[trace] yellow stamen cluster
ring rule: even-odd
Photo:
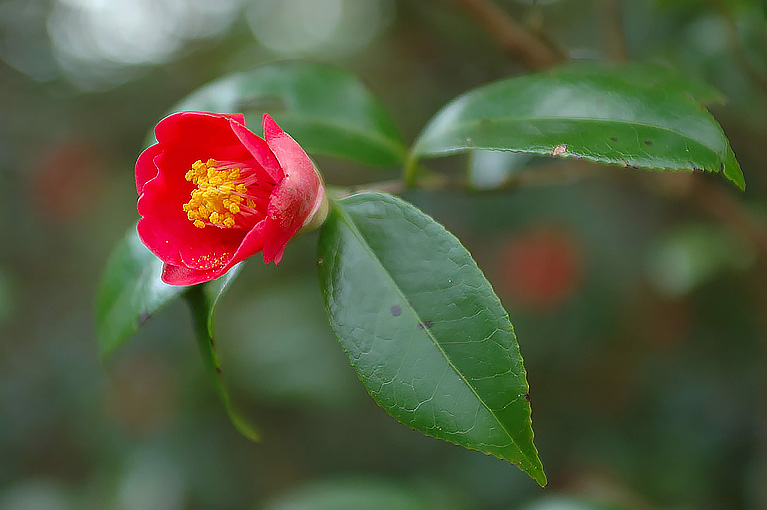
[[[220,170],[216,169],[217,161],[209,158],[206,162],[196,161],[185,175],[185,179],[198,186],[191,192],[191,199],[183,205],[183,209],[187,214],[188,219],[198,228],[204,228],[208,223],[221,228],[231,228],[235,226],[236,220],[234,215],[240,213],[240,206],[247,191],[246,185],[237,182],[240,178],[240,170],[236,168],[228,170]]]

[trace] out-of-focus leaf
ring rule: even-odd
[[[505,151],[494,151],[476,150],[471,152],[467,172],[467,182],[473,189],[484,190],[496,188],[504,184],[509,178],[513,174],[525,166],[533,156],[524,153]]]
[[[115,248],[108,261],[100,283],[96,301],[96,330],[101,357],[106,357],[137,331],[140,326],[153,314],[166,304],[179,296],[187,287],[167,285],[160,280],[163,263],[143,245],[139,238],[134,225],[125,237]]]
[[[236,383],[242,390],[256,395],[259,401],[283,406],[292,405],[317,405],[330,409],[348,408],[357,404],[362,396],[357,378],[348,367],[347,359],[340,351],[332,331],[328,328],[320,291],[315,280],[303,277],[287,280],[283,278],[279,285],[269,285],[251,289],[246,297],[240,299],[229,309],[225,321],[218,321],[218,334],[233,340],[227,344],[227,355],[221,361],[226,364],[228,380]],[[253,333],[253,324],[258,324],[258,334]],[[304,244],[315,246],[316,240]]]
[[[255,427],[233,405],[222,379],[222,372],[216,350],[214,327],[214,310],[219,299],[234,280],[242,267],[242,262],[228,271],[225,275],[204,284],[190,287],[184,295],[189,305],[192,316],[193,326],[200,350],[207,366],[215,381],[216,388],[223,402],[233,424],[243,436],[253,441],[258,441],[260,436]]]
[[[315,483],[301,487],[286,494],[274,499],[265,506],[265,510],[426,510],[430,508],[424,500],[411,490],[396,484],[386,481],[366,479],[354,479],[352,480],[337,480]]]
[[[710,113],[676,82],[669,79],[665,71],[654,77],[649,67],[645,79],[632,81],[635,71],[622,75],[619,69],[603,69],[601,73],[591,65],[581,69],[577,64],[541,73],[510,78],[479,87],[458,97],[437,113],[418,137],[412,149],[411,158],[434,157],[480,149],[505,150],[571,158],[582,158],[598,162],[648,169],[693,170],[721,172],[739,188],[744,189],[745,183],[740,167],[722,129]]]
[[[7,318],[11,316],[14,310],[14,306],[15,300],[13,299],[14,289],[2,267],[0,265],[0,324],[2,324]]]
[[[270,113],[285,131],[298,141],[307,152],[338,157],[374,166],[387,167],[402,165],[407,151],[396,126],[380,102],[356,76],[343,70],[329,66],[299,62],[278,62],[221,78],[201,88],[176,105],[171,111],[197,110],[221,113],[245,113],[249,128],[258,133],[260,129],[262,111]]]
[[[648,260],[647,269],[650,279],[658,289],[667,294],[675,296],[684,294],[705,283],[718,274],[728,270],[748,268],[755,261],[755,254],[729,232],[711,225],[690,225],[670,231],[653,249]]]
[[[543,486],[547,481],[534,444],[526,373],[509,317],[471,256],[458,240],[430,217],[404,201],[386,194],[364,193],[335,203],[321,232],[319,244],[319,274],[327,311],[334,331],[371,396],[394,418],[426,434],[488,453],[516,464]]]
[[[536,500],[533,502],[524,506],[522,510],[624,510],[626,507],[616,504],[602,503],[582,499],[563,496],[548,496]]]

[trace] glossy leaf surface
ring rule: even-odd
[[[445,228],[411,205],[388,194],[365,193],[335,203],[320,236],[319,259],[320,280],[331,324],[357,373],[376,402],[398,420],[426,434],[511,461],[544,486],[546,478],[534,445],[526,374],[511,323],[498,298],[466,249]]]
[[[167,285],[160,280],[163,263],[141,243],[134,225],[112,252],[101,280],[96,302],[96,332],[102,357],[108,356],[127,339],[135,333],[146,320],[163,306],[183,293],[185,287]]]
[[[697,94],[707,100],[716,100],[715,93],[698,88],[687,93],[684,80],[673,78],[669,72],[650,67],[641,75],[635,65],[624,72],[619,68],[596,69],[593,64],[582,66],[574,64],[546,72],[510,78],[479,87],[458,97],[439,111],[419,136],[412,150],[412,158],[433,157],[479,149],[505,150],[561,157],[582,158],[598,162],[649,169],[694,170],[721,172],[739,188],[746,187],[742,172],[726,137],[716,120],[693,96]]]
[[[406,151],[402,138],[390,117],[380,102],[360,80],[351,73],[329,66],[299,62],[278,62],[221,78],[201,88],[174,107],[171,111],[195,110],[219,113],[244,113],[249,128],[260,135],[261,112],[269,112],[282,128],[298,141],[308,153],[333,156],[375,166],[397,166],[403,163]]]

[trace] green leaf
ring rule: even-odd
[[[191,287],[167,285],[161,281],[162,261],[149,251],[140,240],[134,226],[117,246],[110,257],[100,284],[96,302],[96,329],[101,357],[106,358],[137,331],[148,318],[166,304],[183,295],[192,307],[195,333],[207,364],[216,377],[217,389],[235,427],[244,435],[253,440],[257,440],[258,436],[254,429],[232,406],[228,395],[220,380],[220,369],[213,339],[213,311],[218,300],[238,274],[242,264],[236,265],[220,278],[203,284]]]
[[[396,126],[380,102],[356,76],[338,68],[302,62],[278,62],[221,78],[199,89],[174,107],[172,111],[196,110],[220,113],[245,113],[248,125],[254,132],[260,133],[261,112],[269,112],[285,131],[298,141],[308,153],[334,156],[373,166],[389,167],[402,165],[407,151]]]
[[[306,484],[298,487],[267,502],[263,508],[267,510],[423,510],[434,508],[427,499],[408,487],[384,479],[353,478],[349,479],[334,479]]]
[[[96,330],[101,357],[105,358],[137,331],[139,327],[164,305],[176,298],[184,291],[185,287],[167,285],[160,280],[163,263],[143,245],[139,238],[134,225],[128,232],[124,239],[116,246],[109,259],[100,283],[96,301]]]
[[[364,193],[335,203],[319,237],[319,275],[330,323],[364,385],[377,403],[396,419],[428,435],[497,456],[516,464],[542,485],[547,481],[533,441],[528,388],[523,362],[508,315],[466,248],[438,223],[408,203],[386,194]]]
[[[597,71],[593,65],[580,66],[574,64],[542,73],[514,77],[479,87],[456,98],[437,113],[418,137],[412,149],[410,167],[416,159],[479,149],[502,150],[574,158],[638,168],[721,172],[739,188],[744,190],[745,184],[739,164],[720,126],[709,112],[684,89],[683,80],[673,80],[667,70],[658,71],[648,67],[642,80],[634,67],[624,74],[621,68],[607,68]]]
[[[193,321],[193,327],[198,344],[206,364],[215,382],[216,388],[222,401],[233,424],[242,435],[253,441],[259,441],[260,436],[256,429],[234,406],[222,379],[222,373],[216,348],[214,328],[214,310],[219,299],[234,280],[242,267],[242,262],[228,271],[225,275],[204,284],[188,287],[184,296],[190,308]]]
[[[499,187],[508,181],[511,176],[528,166],[533,156],[521,152],[476,150],[471,152],[467,169],[467,184],[474,190],[487,190]]]
[[[593,61],[581,61],[562,66],[555,71],[559,74],[572,73],[581,77],[597,77],[609,76],[637,86],[672,90],[676,93],[689,94],[703,104],[724,103],[726,98],[720,91],[704,82],[692,78],[670,68],[646,63],[632,62],[617,64],[602,63]]]

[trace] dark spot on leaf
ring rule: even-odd
[[[645,140],[644,143],[645,145],[649,146],[653,145],[653,142],[649,140]]]
[[[530,402],[531,400],[530,394],[529,393],[525,393],[523,396],[527,402]]]
[[[610,140],[614,142],[617,142],[618,140],[618,138],[613,136],[614,137],[610,137]]]
[[[402,308],[398,305],[395,305],[390,308],[390,312],[392,316],[396,317],[400,316],[402,312]]]
[[[430,329],[434,324],[434,322],[429,320],[425,321],[422,321],[424,322],[418,324],[418,328],[422,330],[426,328],[426,329]]]
[[[151,314],[144,312],[139,316],[138,321],[139,326],[143,326],[151,317]]]
[[[220,367],[218,366],[216,366],[215,369],[217,374],[220,376],[222,375],[222,371]]]
[[[485,118],[481,118],[483,119],[480,119],[480,125],[484,126],[488,126],[491,122],[490,119]]]
[[[209,342],[210,348],[215,351],[215,342],[213,338],[211,337],[208,338]]]

